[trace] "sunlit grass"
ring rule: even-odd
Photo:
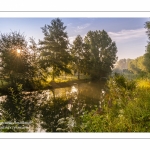
[[[66,82],[74,80],[77,80],[77,77],[75,76],[62,76],[55,78],[55,82],[58,83],[62,82]]]
[[[71,81],[78,80],[78,77],[77,76],[69,75],[65,75],[67,76],[63,76],[55,77],[54,82],[59,83],[61,83]],[[45,81],[47,83],[49,83],[53,81],[51,76],[50,76],[46,78]],[[86,75],[82,75],[81,74],[80,79],[89,79],[90,77]]]
[[[46,80],[47,83],[49,83],[53,80],[52,79],[51,77],[47,77]]]

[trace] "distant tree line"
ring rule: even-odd
[[[146,67],[144,63],[145,61],[145,57],[143,56],[139,56],[141,57],[137,57],[136,59],[128,59],[130,58],[126,59],[120,59],[116,64],[115,69],[114,67],[113,72],[124,74],[132,74],[140,76],[143,76],[147,74],[148,73],[146,69]]]

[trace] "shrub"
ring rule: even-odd
[[[102,106],[102,110],[104,110],[100,113],[96,113],[99,111],[95,110],[91,111],[93,112],[88,112],[81,116],[81,124],[78,124],[78,128],[76,128],[76,131],[83,132],[149,132],[150,130],[150,88],[146,88],[146,90],[137,86],[137,82],[131,80],[127,80],[125,77],[117,75],[118,76],[111,77],[108,82],[107,85],[109,89],[109,91],[104,98],[104,102]]]
[[[1,131],[8,132],[21,132],[28,131],[28,126],[29,128],[30,123],[35,116],[36,109],[37,109],[36,105],[37,99],[36,101],[35,95],[33,95],[30,93],[23,93],[22,85],[21,84],[17,84],[15,88],[11,88],[11,86],[8,90],[8,92],[6,100],[1,103],[2,116],[1,120],[2,118],[2,129],[4,126],[4,130]],[[27,125],[27,129],[26,127]],[[26,123],[23,123],[24,122]]]

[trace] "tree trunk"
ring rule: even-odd
[[[52,77],[52,81],[54,81],[55,77],[54,76],[55,73],[54,72],[55,69],[53,65]]]
[[[80,79],[80,73],[78,69],[78,79]]]

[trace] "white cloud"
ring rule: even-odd
[[[91,25],[88,23],[86,24],[85,24],[81,26],[77,26],[77,29],[81,30],[86,28]]]
[[[75,32],[79,32],[84,29],[90,26],[92,24],[87,23],[80,26],[77,26],[77,30],[76,28]]]
[[[118,42],[120,42],[130,40],[142,38],[145,38],[146,36],[146,29],[142,28],[141,29],[131,30],[124,30],[117,32],[108,32],[109,36],[111,37],[113,41]]]

